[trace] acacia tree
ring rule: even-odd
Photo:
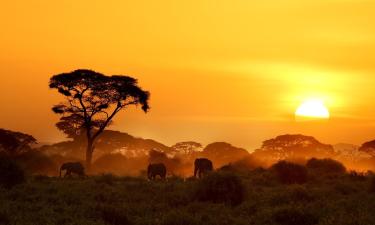
[[[373,157],[375,157],[375,140],[371,140],[373,141],[366,142],[360,146],[359,151],[365,152],[366,153],[372,156]]]
[[[37,140],[32,136],[28,134],[2,129],[0,129],[0,152],[4,152],[8,155],[13,156],[20,154],[31,149],[30,145],[32,144],[36,144]]]
[[[288,135],[280,135],[275,138],[264,141],[261,149],[257,149],[254,154],[260,157],[266,157],[267,159],[278,160],[282,160],[290,158],[300,158],[323,157],[331,157],[335,155],[334,150],[332,146],[327,144],[323,144],[313,137],[299,134],[292,135],[286,134]]]
[[[56,113],[62,115],[60,122],[56,124],[58,128],[68,134],[68,136],[73,135],[72,131],[84,131],[87,140],[86,155],[86,163],[87,169],[90,169],[93,154],[95,147],[95,141],[110,124],[113,119],[118,112],[132,105],[136,106],[140,105],[142,110],[146,113],[149,109],[149,92],[143,90],[139,87],[136,79],[128,76],[119,75],[107,76],[91,70],[80,69],[72,72],[55,75],[51,77],[49,87],[53,89],[57,89],[59,93],[63,94],[67,98],[65,102],[56,105],[51,109]]]

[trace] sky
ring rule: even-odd
[[[78,69],[91,69],[108,75],[123,74],[137,78],[141,87],[151,92],[151,111],[145,115],[140,109],[132,108],[119,114],[115,119],[111,129],[127,132],[135,136],[154,139],[170,145],[180,141],[194,140],[206,144],[216,141],[225,141],[250,150],[259,147],[263,140],[287,133],[300,133],[313,136],[323,142],[333,144],[342,142],[359,144],[375,138],[375,108],[373,104],[375,97],[375,12],[375,1],[365,0],[229,0],[160,0],[114,1],[84,0],[76,1],[16,0],[2,2],[0,9],[0,127],[32,134],[41,142],[63,141],[64,137],[54,126],[59,117],[51,112],[51,107],[64,99],[57,92],[48,88],[49,78],[53,75]],[[299,105],[311,98],[322,100],[330,113],[330,120],[308,121],[295,120],[294,114]]]

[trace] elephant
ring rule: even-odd
[[[71,174],[73,173],[79,175],[81,177],[86,177],[83,165],[79,162],[68,162],[63,164],[62,165],[60,169],[60,178],[61,176],[61,172],[62,170],[66,170],[64,177],[73,175]]]
[[[154,164],[149,164],[147,170],[148,179],[151,180],[153,180],[159,175],[163,181],[166,177],[166,170],[167,172],[165,165],[162,163],[156,163]]]
[[[198,172],[198,177],[200,178],[205,174],[208,172],[213,171],[213,166],[212,161],[206,158],[197,158],[194,163],[195,168],[194,171],[194,177],[196,177]]]

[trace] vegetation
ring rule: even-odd
[[[245,189],[239,177],[234,174],[226,172],[220,172],[218,173],[212,173],[206,176],[201,180],[199,182],[197,186],[195,194],[196,198],[200,201],[209,201],[215,203],[225,203],[229,204],[233,206],[237,205],[243,202],[245,193]]]
[[[308,172],[305,166],[285,161],[280,161],[272,166],[271,169],[276,175],[279,181],[280,181],[285,184],[291,184],[296,183],[301,184],[306,182],[308,177]]]
[[[346,170],[345,166],[341,163],[335,160],[327,158],[325,159],[320,159],[312,158],[307,162],[306,166],[313,171],[320,174],[320,175],[327,174],[342,174],[346,172]]]
[[[262,148],[251,154],[244,149],[222,142],[212,143],[205,147],[195,142],[182,142],[170,147],[152,140],[136,138],[124,133],[106,130],[97,138],[97,153],[88,178],[73,177],[62,179],[48,176],[56,176],[61,165],[66,162],[82,162],[85,156],[85,138],[75,136],[73,140],[33,149],[29,146],[37,141],[18,132],[5,131],[2,136],[11,140],[0,145],[0,193],[0,224],[18,224],[22,225],[43,224],[93,224],[136,225],[140,224],[171,225],[220,224],[273,225],[334,225],[375,224],[375,179],[373,173],[347,170],[336,158],[326,158],[330,155],[337,156],[337,152],[332,152],[332,146],[320,143],[311,137],[300,135],[283,135],[265,142]],[[211,160],[216,171],[206,175],[201,179],[192,178],[194,171],[194,159],[204,157]],[[163,163],[167,169],[167,180],[148,181],[145,169],[149,163]],[[356,161],[352,160],[357,164],[367,161],[371,163],[374,158],[354,154]],[[59,126],[65,129],[72,129],[61,119]],[[16,139],[10,138],[9,134],[29,139],[18,139],[18,145]]]
[[[25,181],[25,177],[24,172],[17,163],[4,157],[0,157],[0,187],[7,188],[11,188],[16,185],[19,184],[23,183]]]
[[[271,170],[252,170],[245,174],[237,175],[230,172],[223,172],[215,173],[200,180],[192,179],[184,180],[176,177],[163,181],[148,182],[144,177],[117,177],[109,174],[81,179],[75,178],[63,179],[43,177],[29,177],[27,182],[9,189],[0,189],[0,224],[17,224],[21,225],[46,224],[67,224],[76,225],[89,224],[138,225],[153,224],[158,225],[171,224],[184,224],[193,225],[197,224],[218,225],[230,224],[249,225],[334,225],[375,224],[375,215],[373,211],[375,204],[375,193],[368,191],[373,181],[371,175],[366,175],[363,181],[349,179],[349,175],[332,178],[325,178],[317,182],[310,180],[303,184],[296,184],[286,185],[273,178]]]
[[[53,89],[57,89],[59,93],[65,96],[66,102],[55,105],[52,109],[55,113],[63,115],[56,126],[70,137],[74,137],[74,134],[84,133],[86,140],[86,163],[87,169],[90,169],[95,143],[97,139],[110,124],[119,111],[123,110],[129,106],[134,105],[136,106],[141,105],[142,110],[146,113],[149,109],[148,101],[149,97],[149,92],[143,90],[137,85],[137,80],[131,77],[119,75],[107,76],[91,70],[80,69],[72,72],[55,75],[51,77],[49,87]]]

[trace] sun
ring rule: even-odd
[[[303,117],[321,119],[328,119],[330,116],[329,110],[327,108],[324,104],[322,100],[316,99],[310,99],[312,100],[307,100],[302,103],[297,109],[295,113],[295,116],[298,117]]]

